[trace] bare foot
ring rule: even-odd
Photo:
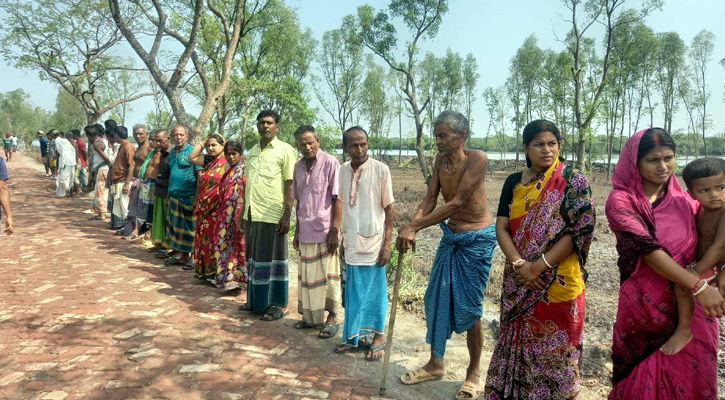
[[[456,397],[458,399],[476,399],[480,396],[481,390],[480,384],[481,378],[481,374],[480,370],[473,370],[469,367],[467,371],[466,379],[464,382],[464,387],[466,382],[470,383],[476,388],[473,395],[467,391],[459,390]],[[463,385],[461,389],[464,389]]]
[[[676,354],[682,350],[693,338],[693,334],[689,328],[682,328],[678,326],[675,332],[661,348],[662,352],[668,355],[672,355]]]

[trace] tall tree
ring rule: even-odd
[[[8,14],[0,26],[0,51],[6,60],[18,69],[30,69],[38,71],[40,79],[55,83],[69,93],[72,99],[80,104],[86,117],[85,125],[95,123],[103,114],[117,107],[153,93],[136,91],[132,94],[115,93],[111,96],[103,96],[101,85],[109,83],[113,74],[129,66],[118,66],[116,58],[111,53],[123,39],[118,29],[108,17],[108,12],[103,3],[91,1],[57,0],[39,0],[31,2],[12,0],[0,0],[0,8]]]
[[[250,123],[259,109],[268,107],[276,109],[280,113],[281,123],[280,137],[287,138],[296,127],[293,122],[314,120],[314,115],[311,119],[308,104],[306,83],[316,44],[310,29],[302,29],[295,11],[281,3],[276,3],[269,7],[262,18],[270,22],[259,29],[250,32],[241,39],[233,66],[230,87],[219,101],[213,122],[218,132],[226,132],[229,123],[229,135],[245,143],[246,134],[253,132],[254,123]],[[209,48],[210,54],[216,50]],[[215,55],[211,54],[210,61]]]
[[[708,64],[713,60],[715,37],[713,33],[707,30],[701,30],[693,39],[689,51],[690,61],[693,71],[695,86],[697,90],[697,107],[703,142],[703,149],[706,157],[708,155],[706,135],[706,131],[709,124],[709,119],[707,110],[707,106],[710,96],[709,88],[707,84],[706,76],[708,68]]]
[[[194,0],[187,3],[167,3],[160,0],[151,0],[150,4],[142,0],[131,0],[121,6],[118,0],[108,0],[113,21],[127,41],[146,66],[154,80],[166,96],[177,121],[186,126],[193,141],[205,131],[217,108],[219,100],[229,87],[233,61],[241,38],[268,22],[259,18],[274,0],[232,0],[225,2],[217,0]],[[197,49],[198,38],[206,29],[215,30],[223,33],[218,43],[218,51],[221,61],[219,78],[207,69]],[[205,99],[197,118],[192,118],[187,112],[181,97],[182,89],[190,78],[187,69],[188,60],[192,61],[195,76],[201,83]],[[175,43],[174,49],[182,48],[181,53],[174,57],[171,51],[159,52],[166,38]],[[138,39],[149,31],[153,32],[153,40],[149,50]],[[174,65],[168,73],[162,70],[161,63],[168,60]],[[139,13],[144,17],[137,17]]]
[[[570,78],[570,70],[573,64],[571,55],[568,51],[556,52],[552,50],[546,50],[540,83],[546,95],[541,99],[545,104],[545,117],[555,122],[561,133],[564,140],[562,148],[563,157],[567,152],[572,153],[571,139],[569,136],[571,124],[571,105],[573,94],[569,84]]]
[[[463,58],[457,53],[448,48],[445,56],[442,60],[443,74],[442,87],[441,110],[452,110],[460,108],[463,104],[463,100],[461,95],[464,87],[463,64]]]
[[[535,102],[537,101],[537,90],[541,76],[541,69],[544,59],[544,52],[539,48],[537,39],[535,35],[531,35],[525,39],[524,44],[518,50],[510,62],[510,78],[507,84],[508,93],[511,101],[514,106],[514,117],[516,133],[516,142],[519,143],[518,139],[524,125],[528,122],[534,119]],[[520,154],[520,146],[516,146],[516,162],[517,168]]]
[[[388,95],[390,88],[389,81],[384,68],[373,64],[368,67],[366,76],[363,84],[361,114],[368,123],[373,149],[380,156],[383,149],[383,143],[388,136],[389,128],[393,115],[393,105],[391,100]]]
[[[313,85],[319,101],[323,108],[332,118],[342,132],[355,123],[354,114],[363,102],[362,90],[363,82],[365,78],[365,61],[362,44],[345,28],[324,32],[318,61],[321,69],[324,88],[317,84]],[[328,100],[328,92],[331,98]]]
[[[664,121],[664,129],[671,133],[672,129],[672,122],[674,115],[677,111],[679,103],[677,93],[677,83],[686,66],[685,61],[686,46],[677,32],[667,32],[658,34],[659,47],[656,56],[657,70],[655,74],[657,88],[662,98]]]
[[[9,131],[15,133],[17,137],[29,148],[35,137],[35,133],[39,130],[43,130],[47,129],[47,124],[50,114],[45,110],[32,104],[30,100],[30,95],[22,89],[17,89],[12,91],[4,93],[0,93],[0,132],[4,133]]]
[[[506,94],[507,89],[503,87],[496,88],[488,87],[483,91],[483,97],[490,119],[490,125],[493,129],[496,137],[501,159],[504,160],[504,154],[506,150],[506,136],[509,128],[508,123],[511,119],[509,105]],[[515,161],[518,165],[518,160]]]
[[[72,95],[62,88],[58,88],[58,91],[56,99],[56,108],[48,120],[49,125],[48,129],[54,128],[63,131],[70,129],[79,129],[87,123],[85,110],[78,101],[73,101],[74,99]]]
[[[653,10],[661,7],[663,0],[644,0],[640,9],[634,14],[620,12],[627,0],[564,0],[566,6],[569,10],[571,16],[569,22],[572,27],[567,39],[567,47],[573,56],[572,81],[574,88],[574,97],[573,108],[576,128],[578,132],[577,145],[577,168],[584,168],[585,147],[587,139],[590,135],[591,124],[596,115],[607,80],[611,64],[610,55],[612,48],[614,34],[618,29],[641,20]],[[591,76],[589,84],[592,88],[590,100],[586,107],[584,96],[586,73],[583,63],[584,54],[583,48],[588,30],[597,22],[604,24],[605,38],[604,55],[595,77]],[[593,71],[590,67],[589,74]]]
[[[472,115],[473,111],[473,106],[476,100],[476,93],[478,81],[480,77],[477,61],[473,54],[469,53],[466,57],[463,63],[463,86],[465,109],[466,115],[468,118],[471,131],[467,137],[467,144],[470,148],[471,139],[473,132],[473,126],[474,120]]]
[[[413,115],[416,131],[416,143],[415,147],[418,158],[418,164],[427,182],[430,178],[430,172],[425,157],[423,143],[423,114],[427,105],[427,100],[421,105],[418,98],[417,87],[416,55],[419,41],[426,37],[431,38],[436,36],[442,20],[442,16],[448,11],[448,2],[444,0],[391,0],[389,7],[390,14],[383,11],[376,13],[372,6],[368,5],[358,7],[356,16],[349,16],[345,18],[345,26],[353,27],[356,37],[375,54],[385,61],[390,67],[405,77],[406,82],[402,90],[406,97],[406,101],[410,111]],[[398,64],[394,53],[398,43],[397,33],[394,25],[390,22],[391,16],[401,18],[411,33],[411,40],[406,42],[405,61]]]

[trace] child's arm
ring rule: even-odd
[[[711,246],[707,250],[703,257],[696,265],[694,269],[697,274],[701,275],[706,271],[716,265],[725,253],[725,213],[721,213],[715,238]]]

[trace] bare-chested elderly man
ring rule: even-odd
[[[421,368],[408,372],[400,378],[402,382],[408,385],[441,378],[445,375],[444,357],[446,341],[454,331],[458,333],[467,332],[467,342],[470,358],[466,379],[456,397],[466,399],[477,399],[481,391],[480,360],[483,340],[481,321],[484,294],[496,242],[495,226],[487,204],[484,182],[487,165],[487,156],[483,151],[465,149],[466,138],[469,133],[469,121],[462,113],[445,110],[434,122],[434,131],[438,152],[427,195],[421,203],[413,220],[406,226],[400,228],[396,244],[401,253],[411,248],[417,232],[438,223],[444,232],[434,263],[425,297],[425,309],[428,329],[426,339],[431,346],[431,356],[429,362]],[[442,207],[437,207],[438,194],[442,192],[445,203]]]

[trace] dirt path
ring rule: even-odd
[[[0,238],[0,333],[0,399],[112,399],[119,398],[220,399],[361,399],[376,398],[382,363],[365,362],[361,353],[339,356],[331,351],[340,339],[320,340],[312,333],[291,329],[296,319],[296,278],[290,284],[290,316],[271,324],[237,311],[237,299],[221,297],[215,289],[197,282],[192,273],[163,265],[143,248],[115,238],[102,222],[90,222],[80,211],[88,207],[92,199],[54,200],[54,181],[42,177],[43,167],[21,153],[8,165],[16,234]],[[468,358],[465,341],[455,334],[447,346],[448,377],[442,382],[431,382],[411,387],[403,386],[396,377],[426,362],[429,348],[425,343],[425,321],[419,316],[399,311],[386,398],[411,399],[452,399],[464,376]],[[603,392],[599,387],[588,387],[583,394],[585,399],[600,398]],[[491,354],[488,348],[482,357],[484,372]],[[290,277],[297,277],[296,263],[290,262]]]

